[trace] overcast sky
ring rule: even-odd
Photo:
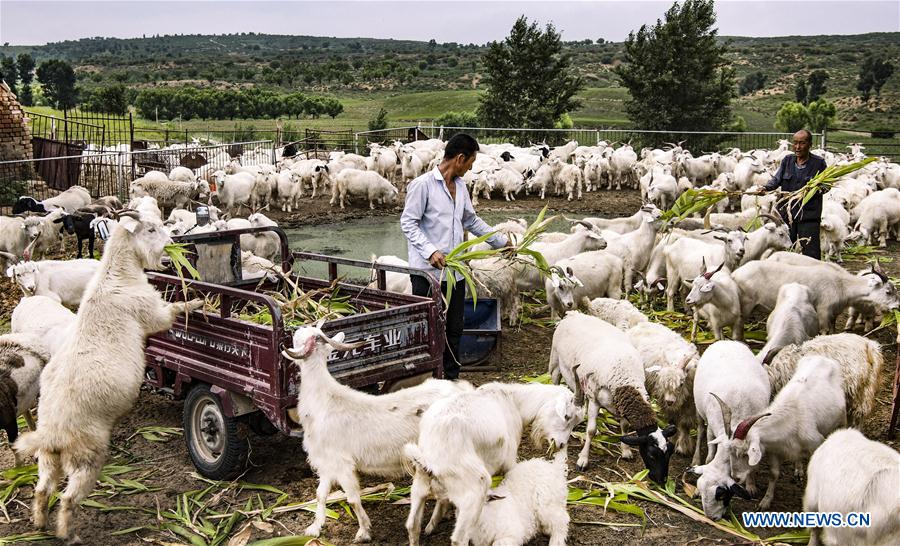
[[[672,2],[644,1],[592,1],[474,2],[465,0],[396,2],[311,2],[229,1],[225,0],[165,2],[138,0],[100,2],[27,0],[23,1],[0,0],[0,41],[18,45],[34,45],[93,36],[138,37],[144,34],[217,34],[242,32],[347,37],[362,37],[449,41],[480,44],[505,37],[515,19],[522,14],[543,24],[551,21],[567,40],[596,39],[623,41],[630,31],[661,18]],[[829,1],[817,0],[767,1],[721,0],[716,4],[719,34],[736,36],[763,36],[845,34],[900,31],[900,0],[876,1]]]

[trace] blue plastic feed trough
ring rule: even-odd
[[[499,302],[495,299],[478,298],[476,306],[471,299],[465,299],[464,322],[464,328],[460,343],[459,359],[462,365],[473,366],[483,363],[499,345],[501,332],[501,322]]]

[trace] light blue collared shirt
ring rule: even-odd
[[[429,258],[437,250],[446,255],[463,241],[464,230],[478,236],[491,232],[492,228],[475,214],[465,182],[460,178],[456,177],[456,201],[452,198],[440,170],[436,167],[431,171],[415,179],[408,185],[404,208],[400,220],[401,229],[408,240],[408,255],[410,267],[422,269],[442,281],[441,270],[431,266]],[[487,239],[488,244],[494,248],[500,248],[509,243],[505,235],[498,233]]]

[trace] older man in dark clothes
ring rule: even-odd
[[[769,191],[779,188],[786,192],[792,192],[803,188],[815,176],[826,168],[826,163],[821,157],[810,154],[812,135],[808,130],[803,129],[793,134],[793,143],[794,153],[784,157],[776,174],[762,189]],[[820,224],[823,200],[822,194],[819,192],[802,207],[799,201],[792,205],[789,211],[786,203],[779,206],[778,211],[790,228],[790,237],[792,241],[800,241],[801,250],[804,255],[821,260],[820,243]]]

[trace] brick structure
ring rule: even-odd
[[[5,82],[0,82],[0,161],[28,159],[33,158],[32,140],[28,126],[25,113],[20,104]]]

